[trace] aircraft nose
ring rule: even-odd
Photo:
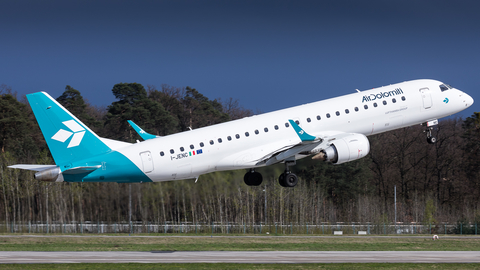
[[[472,104],[473,106],[474,100],[470,95],[464,93],[463,95],[464,99],[464,102],[466,107],[470,107]]]

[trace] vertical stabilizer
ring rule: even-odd
[[[56,164],[60,166],[70,164],[68,163],[112,151],[109,147],[103,143],[98,136],[48,94],[44,92],[39,92],[27,95],[28,100],[45,139],[51,152]],[[64,169],[69,166],[63,166]]]

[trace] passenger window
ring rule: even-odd
[[[249,132],[245,132],[245,136],[248,137],[249,136]]]
[[[311,120],[310,118],[309,118],[307,118],[307,122],[309,122],[310,124]]]
[[[330,118],[330,114],[328,112],[326,115],[327,118]]]
[[[232,137],[231,136],[227,136],[228,141],[231,141],[232,139]]]
[[[393,103],[396,103],[396,99],[394,97],[392,100]]]
[[[384,100],[383,103],[383,105],[387,105],[387,101]]]
[[[200,144],[200,147],[204,147],[204,143],[202,141]]]
[[[278,125],[276,125],[274,126],[275,130],[278,130],[279,129]]]
[[[164,156],[164,152],[162,150],[160,153],[160,156]]]
[[[348,114],[349,114],[349,109],[345,109],[345,113]]]
[[[340,112],[338,111],[336,111],[336,115],[339,116],[340,114]]]
[[[254,133],[258,135],[259,133],[259,131],[258,130],[253,131],[256,132]]]
[[[289,123],[285,123],[285,127],[289,128],[288,127],[290,126]]]
[[[295,120],[295,123],[298,125],[301,123],[297,120]]]
[[[218,138],[218,142],[221,143],[222,143],[222,139],[220,138]]]
[[[359,108],[357,107],[355,107],[355,111],[358,112],[359,110]]]
[[[264,129],[264,132],[268,132],[268,128],[266,126]]]
[[[401,97],[402,101],[405,101],[406,100],[405,96],[403,96]]]
[[[214,141],[212,140],[210,140],[210,144],[213,145],[214,143]]]
[[[194,149],[194,145],[192,145],[194,144],[190,145],[190,149]]]
[[[316,118],[318,119],[316,120],[321,120],[321,116],[319,115],[318,114]]]
[[[171,154],[174,154],[174,150],[172,148],[170,151]]]
[[[364,105],[364,109],[368,110],[366,109],[368,109],[368,105]]]
[[[238,139],[241,137],[239,136],[241,135],[237,134],[234,136]]]
[[[376,107],[378,106],[377,103],[373,103],[373,106]]]
[[[183,152],[184,151],[184,147],[180,147],[180,151]]]

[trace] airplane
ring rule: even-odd
[[[432,134],[433,127],[438,124],[438,119],[457,113],[471,106],[474,101],[469,95],[437,80],[422,79],[399,83],[364,91],[357,91],[351,94],[210,126],[160,137],[147,133],[131,122],[144,140],[133,144],[100,137],[45,92],[38,92],[27,95],[28,100],[54,159],[55,165],[39,165],[17,164],[8,167],[36,171],[35,178],[42,181],[53,182],[116,182],[120,183],[168,181],[186,179],[198,179],[200,175],[217,171],[248,169],[244,177],[245,184],[252,186],[261,185],[263,178],[256,168],[284,162],[285,170],[277,179],[282,187],[295,187],[299,178],[288,168],[296,164],[296,160],[311,156],[315,161],[339,164],[359,159],[367,155],[371,149],[367,136],[419,124],[424,124],[428,143],[435,143],[436,139]]]

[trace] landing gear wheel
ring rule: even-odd
[[[432,134],[433,127],[429,127],[425,132],[427,133],[427,142],[430,144],[435,144],[437,140]]]
[[[279,177],[279,184],[283,187],[295,187],[298,182],[298,177],[295,175],[296,174],[284,172],[286,173],[282,173]]]
[[[279,183],[282,187],[286,187],[285,180],[285,173],[282,173],[279,177]]]
[[[244,175],[244,181],[246,185],[251,186],[260,186],[263,181],[263,176],[258,172],[251,170]]]
[[[291,173],[285,176],[285,183],[286,187],[295,187],[298,182],[298,178],[295,174]]]

